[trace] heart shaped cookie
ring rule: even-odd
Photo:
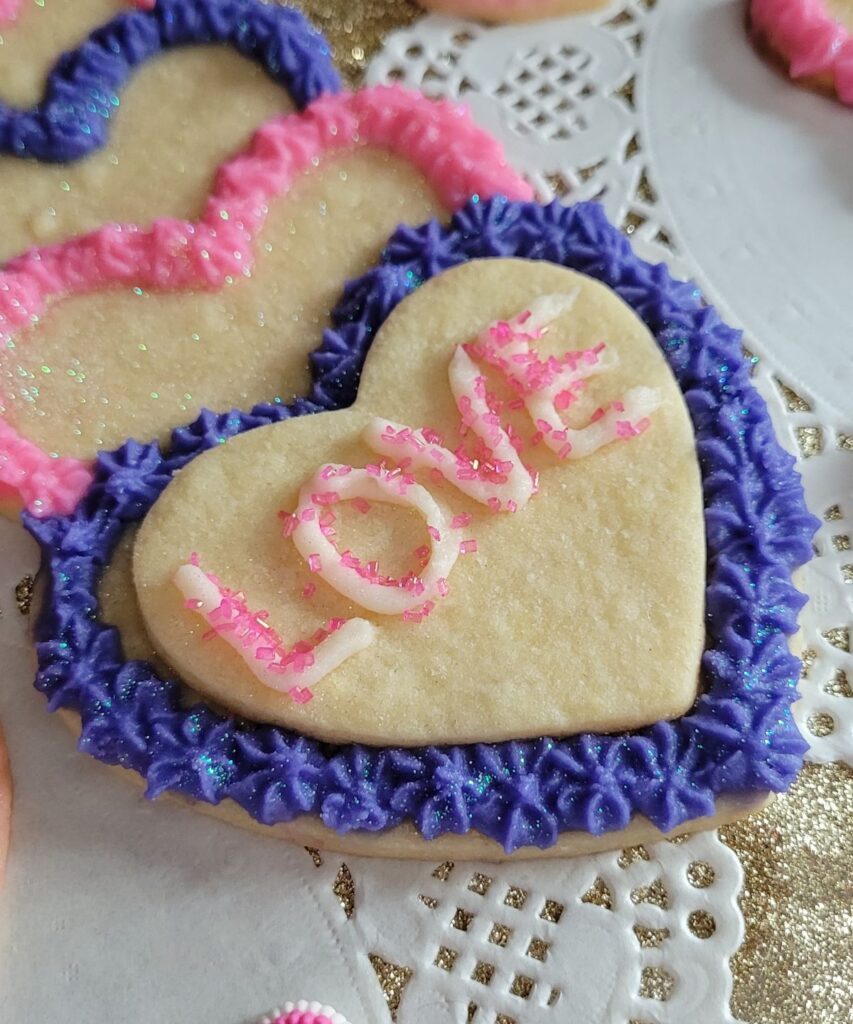
[[[121,11],[119,0],[58,0],[43,7],[29,3],[14,31],[0,35],[0,128],[0,203],[4,211],[4,229],[0,243],[0,264],[34,244],[52,243],[112,221],[148,224],[157,216],[196,217],[201,212],[215,167],[247,144],[253,130],[274,115],[304,106],[319,95],[340,88],[326,44],[297,10],[252,0],[163,0],[152,10]],[[54,66],[64,44],[70,51]]]
[[[195,223],[161,219],[149,230],[113,225],[61,245],[32,251],[0,272],[0,328],[8,344],[2,355],[2,420],[0,424],[0,485],[17,491],[29,507],[43,514],[71,509],[91,478],[87,466],[97,452],[131,436],[149,440],[192,418],[200,408],[249,407],[257,401],[286,402],[308,387],[308,355],[344,280],[369,266],[389,232],[400,223],[459,207],[471,194],[529,196],[529,187],[505,164],[500,147],[459,108],[397,87],[379,87],[316,101],[305,113],[273,120],[258,131],[247,151],[222,167],[201,221]]]
[[[705,632],[699,696],[686,716],[628,732],[414,747],[322,744],[299,732],[228,718],[206,703],[192,703],[185,684],[140,661],[126,661],[118,631],[102,621],[99,582],[127,528],[142,521],[172,479],[202,452],[252,439],[226,440],[283,418],[266,409],[223,417],[205,415],[189,429],[176,431],[167,456],[154,445],[128,444],[101,461],[94,487],[72,516],[42,519],[26,513],[25,524],[44,548],[47,601],[38,625],[39,690],[80,719],[82,750],[141,774],[151,798],[170,790],[243,825],[250,820],[289,839],[367,854],[456,858],[588,852],[648,840],[674,829],[703,828],[743,814],[792,782],[805,749],[790,712],[800,665],[786,646],[803,600],[790,581],[792,570],[809,558],[816,521],[806,510],[793,460],[776,442],[765,405],[752,387],[737,333],[721,323],[693,286],[673,281],[664,268],[643,263],[595,204],[570,208],[493,200],[471,202],[445,227],[401,228],[384,249],[381,265],[349,288],[315,362],[314,403],[297,402],[283,412],[292,419],[346,401],[354,390],[364,354],[395,306],[427,280],[477,258],[501,256],[556,264],[598,279],[631,307],[651,331],[685,395],[703,479],[707,559],[704,573]],[[574,358],[541,359],[522,345],[544,347],[538,304],[528,320],[508,320],[511,348],[489,351],[487,337],[464,354],[487,364],[485,386],[474,372],[456,393],[458,411],[490,437],[496,422],[481,418],[492,370],[523,385],[509,403],[544,411],[540,442],[556,458],[568,443],[579,448],[581,471],[652,442],[657,420],[682,407],[660,381],[661,403],[645,407],[648,425],[636,420],[637,376],[617,405],[572,424],[572,400],[563,393],[597,367],[602,381],[617,369],[593,352]],[[540,499],[502,446],[484,478],[493,491],[478,492],[497,523],[509,522],[522,533],[495,557],[512,559]],[[413,633],[447,613],[455,594],[472,576],[477,556],[465,534],[445,580],[450,588],[427,617],[406,625]],[[534,607],[499,625],[531,650],[555,638],[542,635]],[[221,662],[234,653],[203,594],[179,612],[217,621],[210,640],[189,643],[223,645]],[[347,462],[337,462],[335,472],[310,481],[306,498],[326,512],[329,480],[347,479]],[[406,408],[388,443],[418,438],[441,448],[437,433],[428,437]],[[479,473],[445,476],[452,506],[483,483]],[[228,524],[228,501],[248,486],[239,471],[221,495],[216,515]],[[481,295],[465,297],[466,331],[482,327]],[[574,684],[578,653],[567,649],[556,671],[567,688]],[[365,565],[360,551],[354,574],[382,587],[387,570]],[[650,522],[667,512],[649,504],[631,532],[655,534]],[[286,515],[270,543],[283,552],[295,536]],[[241,614],[253,596],[231,592],[225,612]],[[343,652],[352,663],[372,649],[353,652],[349,636],[346,650],[326,648],[327,663]],[[313,646],[343,637],[343,625],[329,623]],[[592,533],[587,570],[602,554],[602,535]],[[575,491],[567,487],[560,529],[568,527]],[[413,492],[414,505],[436,526],[435,510]],[[264,621],[260,615],[245,650],[253,657]],[[331,672],[314,684],[311,705],[335,677]],[[630,539],[605,534],[607,542],[631,554]],[[402,689],[413,666],[391,665]],[[543,573],[533,547],[524,571]],[[475,471],[473,439],[468,459],[454,465]],[[407,573],[395,590],[418,589]],[[271,570],[290,593],[280,561]],[[345,532],[343,519],[317,525]],[[618,605],[620,580],[606,582]],[[543,381],[550,406],[537,406]],[[626,468],[623,491],[631,495],[631,470]],[[442,542],[427,527],[428,547]],[[570,425],[555,429],[557,410]],[[425,490],[444,486],[430,475]],[[650,560],[646,570],[653,576],[662,568]],[[673,621],[683,609],[666,606]],[[279,436],[275,427],[256,436]],[[414,356],[400,351],[401,366]],[[623,682],[635,671],[629,660]]]
[[[474,261],[433,279],[408,298],[387,321],[370,351],[354,407],[253,431],[198,459],[175,479],[148,516],[135,545],[134,578],[146,629],[158,651],[196,691],[252,720],[288,726],[325,740],[389,746],[482,741],[634,728],[684,713],[695,699],[703,639],[704,535],[699,471],[690,421],[676,383],[647,327],[610,291],[591,279],[543,262]],[[361,471],[324,483],[316,474],[326,466],[400,465],[415,450],[365,437],[378,420],[423,428],[444,438],[443,451],[475,447],[473,430],[464,430],[447,375],[460,346],[552,294],[574,296],[536,347],[540,361],[604,344],[613,367],[590,378],[571,410],[577,424],[639,386],[656,390],[659,403],[644,434],[577,458],[564,458],[535,436],[544,413],[512,410],[497,378],[487,381],[524,462],[539,478],[535,500],[512,490],[515,514],[492,509],[498,495],[473,491],[455,478],[433,481],[429,465],[409,467],[419,494],[426,489],[441,510],[428,509],[459,561],[437,573],[448,581],[445,595],[434,591],[415,551],[432,542],[419,517],[383,503],[398,497],[357,486],[377,509],[347,508],[347,490]],[[300,704],[286,692],[289,685],[305,687],[308,673],[260,674],[222,637],[204,642],[209,626],[189,609],[173,578],[193,551],[202,566],[257,609],[269,609],[268,625],[292,644],[338,618],[371,623],[373,641],[314,685],[314,699]],[[360,576],[329,579],[344,550],[397,578],[414,566],[426,585],[421,593],[379,586],[359,591]],[[297,529],[283,539],[279,513],[297,511],[304,488],[340,498],[318,508],[314,523],[336,519],[336,545]],[[426,617],[416,614],[428,600],[437,604]]]
[[[822,91],[833,93],[844,103],[853,105],[853,2],[849,0],[751,0],[750,9],[751,30],[758,44],[786,66],[791,77]]]

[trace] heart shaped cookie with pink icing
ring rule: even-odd
[[[0,273],[0,334],[6,342],[0,358],[0,489],[41,515],[71,510],[91,479],[91,462],[100,450],[127,438],[165,438],[173,427],[192,419],[200,408],[248,407],[257,402],[285,403],[308,388],[308,356],[344,281],[368,266],[395,225],[454,210],[472,195],[529,196],[529,188],[506,164],[498,144],[473,124],[465,110],[395,87],[381,87],[320,99],[304,113],[272,120],[257,132],[248,150],[221,167],[200,221],[161,218],[150,228],[113,224],[57,246],[31,250]]]
[[[758,44],[786,67],[791,77],[808,86],[834,94],[845,104],[853,105],[853,2],[849,0],[751,0],[750,11],[751,31]]]

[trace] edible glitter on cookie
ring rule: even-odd
[[[410,820],[425,837],[476,829],[512,851],[522,845],[551,846],[562,831],[581,829],[595,834],[623,828],[636,812],[665,832],[711,812],[718,794],[785,789],[800,766],[805,746],[789,713],[799,664],[786,647],[804,599],[789,582],[792,569],[809,559],[817,521],[807,513],[793,458],[778,445],[764,403],[753,389],[739,352],[740,337],[696,297],[695,290],[635,257],[627,242],[595,203],[568,207],[494,200],[467,204],[446,227],[400,228],[386,246],[380,267],[350,286],[313,361],[316,382],[309,398],[289,406],[265,405],[223,418],[205,412],[191,428],[176,431],[165,457],[155,445],[129,444],[103,458],[93,490],[72,516],[41,519],[25,514],[25,525],[45,549],[49,599],[38,624],[39,689],[49,695],[51,708],[70,707],[81,714],[81,747],[102,760],[134,769],[146,777],[151,798],[168,789],[213,803],[228,797],[267,825],[311,812],[337,831],[379,831]],[[181,684],[161,681],[149,665],[123,662],[117,633],[96,620],[96,580],[127,523],[142,519],[177,470],[221,439],[271,422],[352,403],[365,353],[380,327],[410,289],[409,269],[423,280],[446,268],[496,253],[561,263],[603,281],[640,314],[667,355],[692,416],[704,479],[709,567],[706,592],[707,640],[703,663],[705,689],[688,715],[632,733],[400,750],[324,745],[285,730],[225,719],[197,704],[198,730],[187,736]],[[229,782],[220,789],[198,759],[203,756],[234,766]],[[723,358],[736,365],[724,397],[708,367]],[[758,590],[743,587],[743,557],[760,570]],[[764,684],[746,691],[743,670],[750,665]],[[674,330],[687,341],[673,350],[665,345]],[[307,790],[293,783],[307,773],[317,782]]]

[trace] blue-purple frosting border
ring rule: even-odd
[[[605,831],[624,828],[633,814],[643,814],[665,832],[713,810],[717,794],[786,789],[800,766],[806,746],[791,716],[800,664],[787,647],[804,599],[791,584],[791,572],[809,558],[817,521],[808,513],[794,463],[775,438],[765,405],[751,384],[738,332],[724,325],[692,284],[673,281],[665,267],[642,262],[596,204],[542,205],[475,198],[445,227],[436,222],[396,231],[376,268],[348,286],[313,362],[315,383],[308,399],[221,415],[205,412],[192,426],[175,430],[168,455],[155,444],[129,443],[99,458],[95,485],[70,517],[24,521],[42,546],[49,592],[38,627],[38,689],[48,695],[51,709],[71,708],[82,717],[81,750],[144,775],[151,798],[167,790],[212,803],[231,798],[261,823],[271,824],[314,813],[337,832],[382,830],[410,820],[426,838],[476,828],[511,851],[526,845],[547,847],[565,830]],[[650,327],[681,385],[693,421],[704,484],[708,552],[706,649],[703,658],[703,690],[690,714],[634,733],[402,750],[349,745],[333,747],[285,730],[225,718],[203,705],[184,708],[180,682],[162,680],[148,663],[124,660],[119,633],[98,619],[98,579],[125,527],[143,518],[177,469],[226,438],[259,426],[352,403],[368,346],[394,307],[424,280],[470,259],[509,256],[545,260],[586,273],[614,289]]]
[[[256,63],[288,91],[299,110],[325,92],[337,92],[341,85],[326,41],[296,9],[250,0],[159,0],[152,10],[125,11],[94,31],[77,49],[61,55],[48,77],[42,101],[32,110],[20,110],[0,102],[0,153],[51,162],[69,162],[86,156],[106,144],[112,121],[120,107],[119,93],[137,67],[168,50],[198,44],[224,44]]]

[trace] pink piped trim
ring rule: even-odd
[[[265,223],[270,201],[287,193],[302,174],[311,170],[319,156],[363,146],[385,149],[407,159],[423,175],[449,210],[460,208],[474,193],[484,198],[500,193],[511,199],[531,199],[532,188],[507,165],[500,144],[475,124],[465,108],[445,101],[432,101],[417,93],[395,85],[374,87],[354,93],[322,97],[303,112],[274,118],[258,130],[246,150],[220,167],[202,219],[195,223],[163,217],[147,229],[131,224],[112,224],[57,245],[35,248],[10,262],[0,274],[0,344],[42,316],[49,302],[122,284],[164,291],[222,288],[229,277],[247,273],[255,261],[254,241]],[[70,510],[85,488],[82,464],[74,460],[37,459],[38,448],[7,425],[0,450],[0,484],[14,488],[34,515]],[[25,484],[34,471],[38,476]]]
[[[36,445],[23,437],[7,423],[0,418],[0,497],[18,496],[30,511],[39,517],[68,514],[73,510],[91,482],[92,472],[87,464],[72,458],[52,458]]]
[[[832,75],[836,92],[842,102],[853,106],[853,32],[844,24],[833,16],[824,0],[751,0],[751,18],[753,29],[786,58],[792,78]]]
[[[314,1002],[307,1002],[303,1000],[296,1003],[286,1003],[283,1008],[274,1011],[268,1016],[264,1017],[260,1024],[348,1024],[347,1020],[339,1013],[329,1006]]]

